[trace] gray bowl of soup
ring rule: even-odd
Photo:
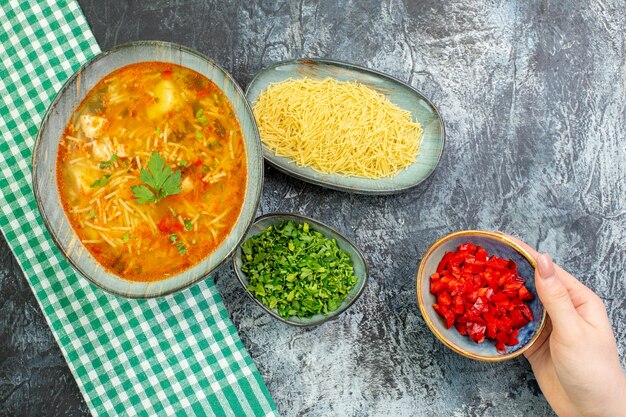
[[[122,45],[100,54],[83,66],[67,81],[44,116],[33,152],[33,188],[42,217],[53,239],[75,270],[102,289],[120,296],[142,298],[166,295],[191,285],[204,278],[232,254],[246,234],[256,212],[262,187],[263,159],[259,136],[252,112],[241,89],[227,72],[199,53],[175,44],[153,41],[144,41]]]

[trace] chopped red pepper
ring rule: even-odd
[[[437,268],[437,272],[431,276],[430,287],[431,293],[437,296],[437,304],[433,304],[434,310],[443,317],[447,328],[454,326],[461,335],[468,336],[477,343],[481,343],[487,338],[493,340],[498,352],[506,352],[506,347],[518,344],[519,330],[533,320],[532,312],[526,302],[534,298],[525,285],[525,280],[519,276],[515,262],[494,256],[490,257],[484,249],[469,242],[459,246],[457,252],[449,252],[444,255]]]
[[[161,75],[164,80],[170,79],[172,75],[172,71],[173,70],[170,69],[162,71]]]
[[[183,231],[183,225],[176,219],[172,216],[166,216],[161,220],[157,226],[160,232],[167,234],[169,234]]]

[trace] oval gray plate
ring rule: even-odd
[[[261,194],[263,177],[263,161],[260,141],[254,117],[243,92],[228,73],[200,53],[176,44],[157,41],[140,41],[117,46],[96,56],[80,68],[65,84],[48,109],[41,124],[34,148],[32,165],[34,194],[45,224],[57,246],[76,270],[94,284],[111,293],[131,298],[145,298],[166,295],[187,287],[199,281],[224,262],[238,247],[255,215]],[[178,274],[163,280],[151,282],[138,282],[126,280],[103,268],[81,243],[71,226],[60,201],[57,185],[56,162],[59,142],[68,121],[75,110],[89,92],[100,80],[113,71],[130,64],[147,61],[169,62],[191,69],[205,76],[219,87],[231,102],[241,126],[247,158],[247,170],[248,182],[243,207],[231,232],[220,246],[199,263]]]
[[[362,253],[349,239],[330,227],[313,219],[301,215],[286,213],[273,213],[261,216],[254,222],[247,234],[245,240],[260,233],[268,227],[277,225],[290,220],[297,224],[308,223],[312,229],[319,232],[329,239],[334,239],[339,247],[341,249],[349,254],[357,281],[354,287],[338,308],[327,315],[319,314],[309,318],[291,317],[287,319],[280,316],[277,311],[266,306],[248,291],[248,280],[246,274],[240,270],[243,264],[240,247],[233,255],[233,267],[240,282],[247,294],[265,311],[282,322],[296,326],[302,327],[318,325],[339,315],[350,307],[361,295],[366,285],[368,274],[368,268]]]
[[[288,79],[309,78],[317,79],[334,78],[340,81],[356,81],[366,85],[385,95],[388,99],[401,108],[411,112],[414,119],[422,125],[423,135],[420,150],[415,162],[395,176],[381,179],[368,179],[337,174],[323,174],[309,167],[300,167],[292,159],[278,156],[263,144],[264,158],[273,166],[287,174],[307,182],[342,191],[366,194],[392,194],[407,190],[418,185],[430,176],[437,166],[443,151],[445,136],[444,123],[435,106],[418,91],[409,85],[380,72],[341,62],[322,59],[297,59],[277,63],[263,70],[254,77],[246,91],[247,100],[254,106],[260,94],[272,83],[280,82]]]

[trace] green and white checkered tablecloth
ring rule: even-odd
[[[31,186],[31,152],[40,122],[47,107],[65,80],[87,60],[100,50],[76,2],[49,0],[29,1],[1,0],[0,9],[0,228],[17,258],[93,415],[236,415],[276,415],[275,406],[254,364],[239,338],[212,280],[208,279],[175,295],[149,300],[129,300],[109,295],[77,275],[52,242],[39,215]]]

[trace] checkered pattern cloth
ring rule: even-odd
[[[211,278],[172,296],[146,300],[130,300],[109,295],[78,276],[52,242],[37,209],[31,185],[31,152],[40,122],[47,107],[65,80],[87,60],[100,51],[76,1],[47,0],[29,1],[1,0],[0,8],[0,228],[18,260],[93,415],[216,415],[221,416],[276,415],[275,406],[253,362],[242,344]]]

